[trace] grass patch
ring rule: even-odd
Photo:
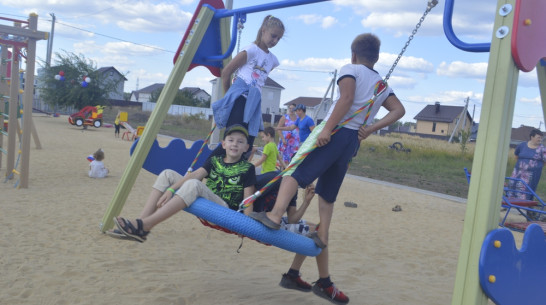
[[[426,139],[415,136],[400,134],[392,134],[385,136],[372,135],[362,143],[360,150],[350,164],[349,173],[355,175],[408,186],[454,196],[466,198],[468,191],[468,185],[463,170],[464,166],[471,170],[474,150],[474,143],[469,143],[465,152],[461,152],[461,144],[432,139]],[[161,126],[159,133],[194,141],[205,138],[210,130],[211,126],[211,121],[195,116],[172,116],[168,115]],[[127,111],[129,115],[129,122],[134,128],[146,125],[151,113],[123,107],[121,111]],[[105,123],[113,123],[118,110],[117,106],[104,110],[103,117]],[[513,150],[511,148],[507,165],[506,176],[510,175],[514,167],[515,161]],[[546,177],[539,182],[537,192],[540,197],[546,199]],[[394,142],[400,142],[405,150],[409,148],[410,152],[400,151],[389,148]],[[255,146],[264,146],[259,136],[255,140]]]

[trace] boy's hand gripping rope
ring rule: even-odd
[[[341,123],[332,131],[331,135],[334,134],[368,106],[368,110],[363,125],[366,125],[370,112],[370,111],[377,96],[384,92],[388,88],[387,82],[398,63],[404,53],[428,14],[437,4],[439,0],[429,0],[425,11],[413,30],[407,41],[396,59],[386,75],[383,81],[376,84],[374,95],[367,103],[360,108],[347,119]],[[316,144],[311,147],[309,151],[301,155],[298,159],[291,163],[287,168],[254,194],[244,199],[239,206],[239,211],[242,211],[252,204],[256,199],[258,197],[281,177],[285,172],[301,163],[308,154],[318,146]]]
[[[316,143],[308,150],[304,153],[297,159],[292,161],[289,166],[276,176],[259,190],[250,196],[244,199],[239,206],[239,213],[245,209],[249,206],[264,192],[272,185],[280,179],[283,175],[286,172],[293,168],[298,166],[314,149],[318,147]],[[360,113],[367,108],[366,115],[362,126],[366,125],[371,112],[372,107],[374,103],[378,96],[385,92],[389,85],[384,81],[379,81],[376,85],[374,90],[374,94],[372,98],[357,110],[349,117],[338,125],[332,132],[331,135],[333,135]]]
[[[212,134],[216,127],[216,123],[214,123],[210,131],[204,141],[201,147],[193,161],[188,169],[186,174],[188,174],[192,172],[193,170],[193,165],[194,167],[196,163],[202,152],[204,148],[208,143]]]

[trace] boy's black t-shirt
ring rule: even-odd
[[[208,158],[202,166],[208,173],[206,186],[225,201],[229,205],[230,209],[238,210],[239,204],[244,200],[244,188],[251,186],[256,184],[255,166],[243,159],[235,163],[225,163],[223,160],[223,156],[213,156]]]

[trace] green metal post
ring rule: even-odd
[[[193,34],[189,35],[186,43],[182,50],[181,55],[176,62],[163,90],[159,97],[155,108],[151,115],[137,146],[134,151],[124,172],[114,195],[100,224],[100,230],[103,232],[113,227],[113,217],[119,215],[134,184],[141,168],[165,118],[177,92],[208,27],[214,15],[214,11],[204,6],[199,13],[191,30]]]
[[[479,284],[479,257],[483,241],[488,232],[498,227],[499,212],[508,155],[511,129],[515,102],[515,98],[519,72],[512,58],[511,47],[511,38],[514,15],[513,11],[504,17],[499,14],[500,8],[506,4],[511,4],[513,8],[516,0],[499,0],[497,10],[491,47],[478,134],[472,169],[472,177],[469,189],[467,205],[454,289],[452,300],[452,305],[486,305],[488,301]]]

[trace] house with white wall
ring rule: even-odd
[[[261,108],[262,114],[272,114],[277,115],[281,113],[280,105],[281,93],[285,88],[270,78],[268,77],[262,89],[262,95]],[[217,84],[217,78],[210,81],[212,85],[212,92],[215,92]],[[211,101],[211,106],[212,104],[216,101]]]

